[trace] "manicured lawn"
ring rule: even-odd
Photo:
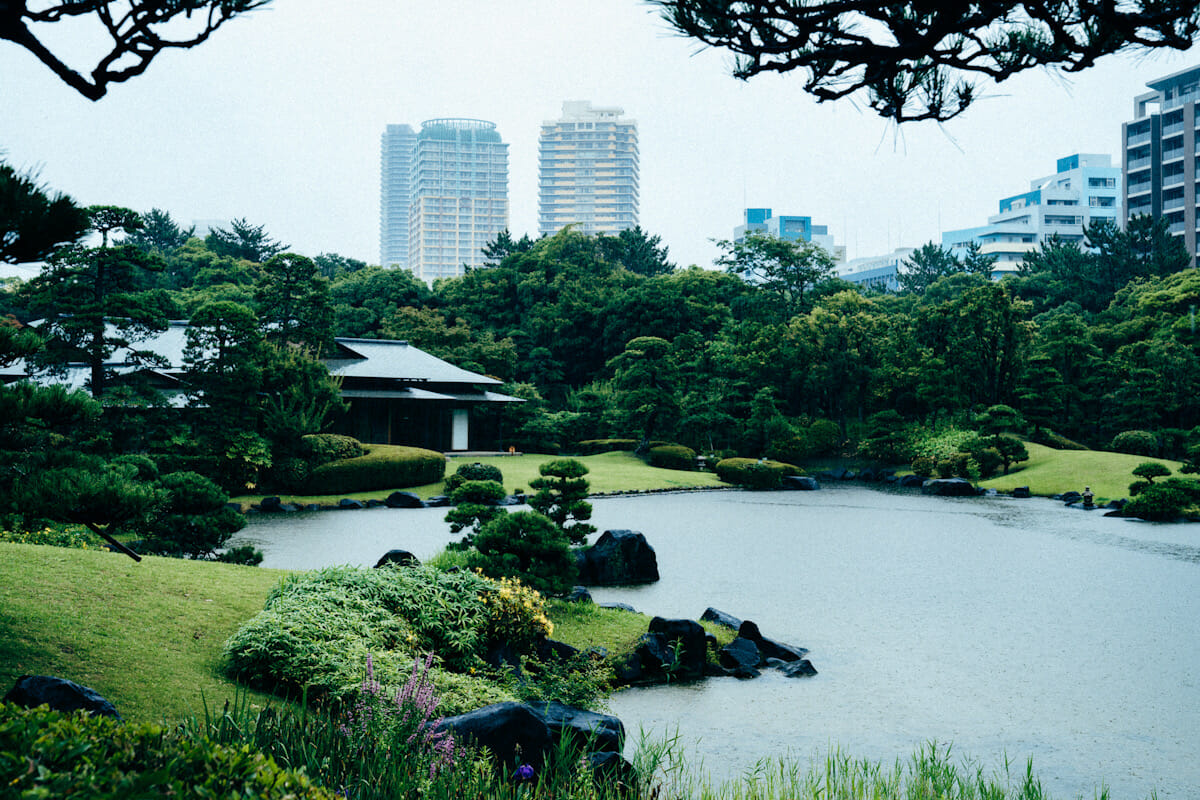
[[[1128,497],[1128,485],[1138,479],[1131,473],[1139,464],[1149,461],[1156,461],[1165,465],[1175,474],[1179,474],[1180,462],[1134,455],[1097,451],[1055,450],[1041,445],[1025,443],[1031,459],[1023,462],[1008,475],[979,482],[978,486],[1005,491],[1020,486],[1029,486],[1032,494],[1048,496],[1074,490],[1082,492],[1085,486],[1090,486],[1098,502]]]
[[[201,713],[203,697],[211,707],[235,696],[235,686],[219,673],[225,639],[262,608],[268,592],[284,573],[274,570],[146,556],[140,563],[115,553],[0,542],[0,693],[6,692],[22,674],[46,674],[70,679],[101,692],[128,719],[159,722]]]
[[[664,469],[650,466],[629,452],[611,452],[599,455],[578,457],[590,469],[587,478],[592,493],[700,488],[717,488],[725,486],[712,472],[694,472]],[[503,472],[505,487],[510,493],[519,488],[530,492],[529,482],[539,476],[538,466],[561,457],[552,455],[525,454],[514,456],[451,458],[447,464],[446,475],[453,474],[460,464],[477,462],[496,466]],[[283,496],[284,502],[334,504],[341,498],[365,500],[385,498],[392,490],[329,495],[305,496],[290,495]],[[443,482],[404,489],[425,498],[443,494]],[[254,503],[261,499],[261,495],[245,495],[233,499],[237,502]]]

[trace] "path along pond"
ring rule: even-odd
[[[697,618],[709,605],[756,623],[770,638],[807,647],[819,676],[789,680],[771,671],[752,681],[723,680],[617,692],[609,706],[633,734],[679,735],[684,751],[715,778],[736,777],[764,757],[819,758],[831,749],[890,765],[935,738],[991,772],[1010,760],[1015,776],[1029,759],[1054,798],[1089,797],[1102,781],[1116,800],[1157,795],[1161,800],[1200,797],[1200,525],[1171,525],[1107,518],[1045,499],[935,498],[903,491],[831,485],[817,492],[755,493],[732,491],[596,498],[593,519],[599,530],[625,528],[643,531],[656,551],[662,580],[646,587],[593,589],[596,602],[623,602],[651,615]],[[300,570],[336,564],[371,565],[386,550],[399,547],[427,559],[451,540],[442,509],[406,510],[374,509],[256,517],[236,540],[262,548],[265,566]]]

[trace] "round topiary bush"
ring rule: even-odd
[[[647,457],[648,463],[653,466],[668,469],[691,471],[695,468],[696,452],[692,449],[682,445],[668,444],[651,447],[648,452]]]
[[[1158,438],[1154,433],[1144,430],[1127,430],[1116,435],[1110,444],[1109,449],[1116,452],[1153,457],[1159,455],[1161,444]]]
[[[502,485],[503,481],[502,471],[496,466],[483,464],[478,462],[460,464],[456,469],[455,473],[446,478],[444,489],[446,493],[451,493],[467,481],[493,481]]]
[[[776,489],[780,487],[783,477],[787,475],[803,475],[804,471],[793,465],[765,459],[759,460],[744,458],[727,458],[718,462],[715,469],[718,476],[724,482],[756,490]]]

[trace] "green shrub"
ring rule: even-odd
[[[783,476],[804,474],[803,470],[790,464],[763,459],[759,460],[744,458],[727,458],[718,462],[715,469],[719,478],[724,482],[756,490],[776,489],[781,485]]]
[[[0,702],[0,782],[5,797],[135,797],[139,798],[234,797],[250,800],[333,800],[337,795],[314,784],[305,774],[282,769],[273,759],[250,747],[217,744],[207,739],[170,732],[158,725],[120,722],[108,717],[90,717],[84,712],[68,715],[43,708],[28,710]]]
[[[327,463],[313,469],[304,484],[304,494],[338,494],[385,489],[397,489],[436,483],[443,479],[446,464],[444,456],[438,452],[420,448],[391,445],[367,445],[366,454],[359,457]]]
[[[806,433],[809,445],[812,451],[812,455],[820,456],[835,455],[839,453],[844,438],[839,424],[827,419],[818,419],[808,426]]]
[[[575,449],[582,455],[592,455],[615,451],[634,451],[640,442],[636,439],[596,439],[577,442]]]
[[[356,458],[364,455],[365,450],[363,445],[357,440],[352,437],[338,434],[311,434],[301,437],[302,445],[311,467],[316,467],[334,461]]]
[[[468,530],[466,535],[454,549],[467,549],[473,544],[474,537],[487,522],[508,512],[497,505],[505,496],[505,491],[500,483],[490,480],[471,480],[461,484],[451,493],[451,502],[455,505],[447,513],[443,520],[449,524],[452,534]]]
[[[0,530],[0,541],[80,549],[85,549],[102,547],[101,540],[82,526],[54,524],[32,530]]]
[[[1128,430],[1117,434],[1109,445],[1109,449],[1116,452],[1153,457],[1158,456],[1161,449],[1161,444],[1158,437],[1154,433],[1144,430]]]
[[[924,428],[910,429],[908,436],[909,446],[911,450],[912,458],[923,457],[929,457],[935,459],[954,457],[957,453],[960,445],[976,436],[974,431],[950,427],[934,431]]]
[[[139,454],[125,454],[114,457],[110,463],[115,466],[122,466],[130,468],[133,477],[145,481],[153,481],[159,477],[159,468],[155,461],[147,456]]]
[[[693,449],[680,445],[659,445],[648,450],[647,459],[650,465],[667,469],[691,471],[695,468],[696,453]]]
[[[493,481],[502,485],[503,481],[502,471],[496,466],[476,462],[460,464],[454,473],[445,479],[444,492],[451,493],[466,481]]]
[[[438,661],[431,675],[449,715],[513,697],[507,690],[469,674],[483,666],[480,659],[499,636],[488,599],[502,590],[496,583],[469,570],[451,573],[425,566],[400,568],[370,569],[335,567],[287,576],[270,594],[263,611],[247,622],[225,643],[229,674],[244,684],[292,697],[304,690],[313,698],[352,696],[357,691],[370,654],[376,673],[384,684],[398,685],[415,660],[430,652]],[[507,623],[512,629],[538,627],[539,608],[522,604],[512,609]]]
[[[178,472],[165,475],[155,484],[164,500],[159,512],[136,529],[144,536],[142,550],[146,553],[198,559],[212,559],[234,533],[242,529],[246,522],[243,515],[227,507],[228,497],[216,483],[194,472]]]
[[[1146,483],[1141,490],[1124,508],[1124,514],[1150,521],[1172,521],[1188,513],[1195,513],[1197,507],[1200,503],[1200,482],[1174,478],[1159,483]]]
[[[968,454],[975,463],[978,478],[987,478],[992,476],[1001,468],[1003,461],[1001,453],[994,445],[992,439],[995,437],[976,437],[967,441],[960,445],[960,452]]]
[[[1030,440],[1036,443],[1059,450],[1074,450],[1081,451],[1090,449],[1086,446],[1048,429],[1040,429],[1034,431],[1033,435],[1031,435]]]
[[[292,456],[279,459],[272,467],[269,472],[268,481],[271,485],[289,490],[302,488],[311,471],[311,464],[303,458]]]
[[[521,511],[497,517],[486,524],[474,538],[475,552],[471,553],[468,564],[493,578],[515,578],[540,592],[553,595],[565,594],[576,578],[576,564],[566,535],[549,517],[534,511]]]
[[[911,466],[913,473],[919,476],[927,478],[932,477],[936,470],[936,459],[928,456],[919,456],[913,460]]]
[[[956,452],[936,458],[935,470],[939,478],[972,478],[977,476],[978,470],[978,464],[970,454],[962,452]]]

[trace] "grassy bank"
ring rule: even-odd
[[[598,493],[726,487],[714,473],[671,470],[650,466],[629,452],[611,452],[599,455],[578,457],[589,469],[588,478],[591,493]],[[460,464],[476,462],[492,465],[500,469],[504,477],[504,486],[510,493],[520,488],[528,493],[531,480],[540,476],[539,466],[560,456],[536,454],[523,454],[514,456],[451,458],[447,465],[446,475],[453,474]],[[333,504],[342,498],[365,500],[386,498],[392,490],[374,491],[332,495],[282,495],[283,502]],[[423,498],[444,494],[444,482],[405,488]],[[262,495],[245,495],[233,498],[235,502],[248,503],[258,502]]]
[[[1026,443],[1030,458],[1006,475],[978,482],[981,487],[1007,491],[1019,486],[1028,486],[1034,495],[1047,496],[1073,491],[1082,492],[1085,486],[1090,486],[1098,502],[1128,497],[1128,485],[1136,479],[1131,471],[1143,462],[1156,461],[1165,465],[1175,474],[1179,473],[1180,462],[1135,455],[1098,451],[1055,450],[1038,444]]]
[[[47,674],[65,677],[98,690],[128,717],[136,720],[159,721],[199,713],[202,693],[211,705],[233,697],[236,687],[220,675],[223,644],[236,628],[260,610],[268,592],[283,574],[279,571],[215,563],[151,557],[138,562],[110,552],[0,543],[0,685],[5,692],[22,674]]]

